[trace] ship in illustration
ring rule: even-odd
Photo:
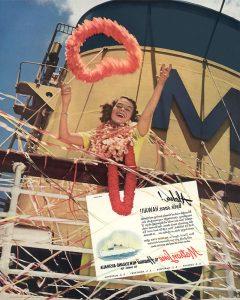
[[[116,259],[120,258],[129,257],[135,255],[138,251],[138,249],[133,248],[126,245],[113,243],[109,243],[108,247],[107,248],[103,250],[99,250],[99,257],[102,259],[107,259],[105,258],[112,259]]]
[[[117,300],[122,289],[121,299],[130,299],[146,295],[146,299],[179,299],[183,297],[190,299],[237,299],[240,294],[239,270],[240,214],[240,59],[240,22],[223,14],[201,6],[179,1],[116,0],[107,2],[92,8],[81,17],[78,23],[98,17],[105,17],[116,21],[128,29],[138,40],[143,54],[141,67],[133,74],[111,76],[95,83],[87,83],[77,80],[68,68],[64,58],[64,42],[76,27],[65,24],[57,24],[44,58],[39,62],[21,61],[16,84],[16,100],[12,109],[18,117],[1,113],[6,122],[2,130],[16,129],[11,133],[11,141],[7,150],[0,149],[1,178],[0,185],[1,198],[0,263],[0,299],[106,299],[115,295]],[[137,172],[138,176],[138,187],[143,187],[196,180],[202,209],[204,228],[210,264],[208,266],[109,280],[103,284],[96,279],[85,196],[108,191],[107,164],[84,152],[69,146],[57,138],[61,108],[60,82],[69,83],[72,89],[72,99],[68,113],[71,132],[88,132],[100,124],[100,106],[122,95],[135,99],[140,114],[157,82],[159,67],[161,63],[172,64],[173,68],[154,114],[150,136],[144,143]],[[95,35],[85,42],[80,49],[83,61],[92,69],[105,58],[112,57],[118,59],[126,59],[126,49],[107,36]],[[137,250],[122,243],[115,243],[99,250],[99,256],[104,259],[121,255],[134,255]],[[37,66],[37,72],[32,71],[32,81],[25,81],[24,72],[26,66]],[[120,178],[120,189],[125,184]]]

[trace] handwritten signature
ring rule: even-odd
[[[171,190],[169,190],[169,195],[166,195],[168,194],[162,192],[161,194],[159,190],[158,193],[158,194],[163,201],[167,202],[171,201],[174,202],[178,202],[183,204],[187,203],[190,207],[192,204],[192,202],[193,200],[185,198],[183,194],[178,192],[179,191],[175,191],[175,196]]]

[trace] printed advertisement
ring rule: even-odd
[[[208,259],[203,227],[200,205],[198,194],[197,185],[195,181],[180,183],[170,185],[158,186],[136,189],[133,210],[130,216],[121,216],[112,211],[110,201],[107,193],[87,196],[87,201],[94,258],[97,279],[100,280],[125,277],[135,275],[145,274],[192,267],[208,265]]]

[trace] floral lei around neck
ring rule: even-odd
[[[103,123],[96,128],[95,132],[91,138],[90,149],[91,152],[95,153],[104,158],[110,158],[116,161],[123,161],[125,156],[128,152],[128,146],[133,146],[133,139],[132,135],[134,128],[133,123],[130,121],[124,124],[116,125],[113,122],[109,121],[107,123]]]
[[[133,147],[133,139],[132,135],[134,128],[133,123],[129,121],[130,122],[120,125],[115,125],[113,122],[109,121],[107,123],[103,123],[97,128],[90,141],[90,150],[95,153],[104,158],[110,158],[116,161],[124,161],[127,166],[133,170],[136,169],[135,157]],[[118,167],[114,164],[109,163],[108,166],[108,187],[111,206],[113,211],[120,215],[126,216],[131,214],[137,182],[136,174],[128,171],[126,175],[124,189],[124,196],[122,201],[120,197]]]

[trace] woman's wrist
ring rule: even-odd
[[[165,80],[163,80],[159,79],[157,82],[157,86],[159,87],[163,87],[165,84]]]
[[[163,84],[164,85],[166,81],[166,78],[162,78],[161,76],[157,75],[156,74],[157,81],[159,84]]]

